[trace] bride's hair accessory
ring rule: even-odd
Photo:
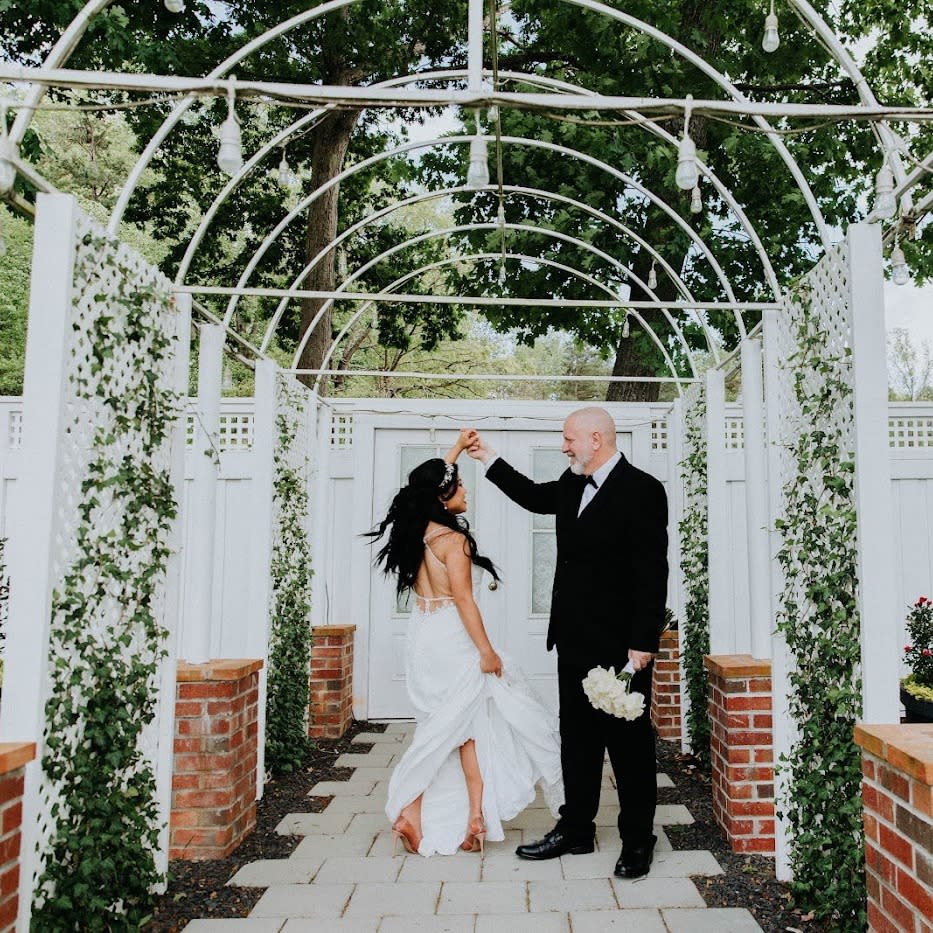
[[[456,467],[454,463],[447,463],[444,474],[442,479],[438,486],[439,489],[444,490],[449,486],[453,478]]]

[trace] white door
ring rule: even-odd
[[[468,495],[467,517],[481,553],[493,559],[503,581],[492,589],[487,575],[479,602],[486,629],[495,647],[507,653],[525,674],[544,701],[557,710],[556,655],[545,648],[556,551],[553,516],[532,515],[510,501],[484,477],[482,465],[463,455],[458,462]],[[407,601],[396,598],[394,581],[375,569],[371,575],[368,715],[373,718],[407,718],[413,715],[405,688],[404,661],[406,630],[409,614]],[[373,525],[385,515],[392,498],[413,467],[428,458],[443,455],[456,437],[455,431],[434,431],[433,443],[430,431],[419,428],[376,428],[373,509]],[[484,432],[488,442],[517,469],[539,481],[555,480],[566,468],[566,457],[560,453],[561,439],[559,428],[551,430],[517,430],[506,432]],[[631,435],[619,433],[618,438],[622,453],[631,456]]]

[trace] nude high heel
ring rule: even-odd
[[[486,828],[483,816],[479,815],[470,819],[467,836],[461,845],[461,849],[465,851],[484,853],[484,842],[486,835]]]
[[[397,854],[398,844],[400,840],[406,852],[410,854],[418,854],[421,839],[417,838],[413,828],[409,822],[402,817],[399,817],[393,826],[392,831],[394,839],[393,846],[393,857]]]

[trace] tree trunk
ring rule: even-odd
[[[312,177],[315,187],[319,187],[340,173],[353,130],[360,115],[360,110],[332,112],[314,131],[311,161]],[[308,262],[329,245],[337,237],[339,185],[335,185],[313,203],[308,210],[305,238],[305,255]],[[319,369],[332,341],[332,315],[329,309],[315,325],[301,355],[300,368]],[[335,287],[335,250],[331,249],[306,276],[302,287],[309,290],[332,291]],[[301,335],[305,333],[325,302],[321,299],[302,299]],[[303,381],[311,385],[316,377],[307,377]]]

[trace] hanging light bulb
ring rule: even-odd
[[[298,177],[291,168],[287,160],[284,147],[283,146],[281,162],[278,165],[276,178],[280,187],[287,189],[294,189],[300,183]]]
[[[885,161],[877,173],[875,181],[875,198],[873,206],[873,214],[882,219],[890,219],[895,215],[897,208],[896,200],[894,196],[894,182],[893,173],[887,161],[887,155]]]
[[[900,286],[906,284],[909,280],[909,273],[905,255],[896,239],[895,244],[891,254],[891,262],[892,278],[895,284]]]
[[[184,0],[164,0],[164,6],[169,12],[177,14],[185,11],[185,5]]]
[[[7,109],[5,105],[0,108],[0,193],[5,193],[11,191],[16,181],[17,171],[15,165],[15,160],[19,155],[16,147],[9,138],[7,126]]]
[[[698,183],[692,190],[690,207],[691,213],[698,214],[702,212],[703,208],[703,204],[701,190]]]
[[[653,259],[652,264],[648,274],[647,285],[649,289],[653,290],[657,288],[657,278],[655,262]]]
[[[688,95],[686,100],[683,133],[678,148],[678,161],[675,178],[676,184],[681,190],[691,191],[698,183],[698,173],[696,165],[696,147],[689,133],[689,126],[692,103],[692,95]]]
[[[500,263],[498,279],[499,285],[504,286],[507,280],[506,270],[504,261]]]
[[[771,0],[770,10],[765,19],[764,32],[762,42],[762,47],[765,52],[770,54],[776,51],[780,44],[780,39],[778,29],[778,19],[774,11],[774,2]]]
[[[628,312],[626,312],[623,322],[622,333],[622,338],[627,339],[630,335],[630,328],[629,321]]]
[[[489,184],[490,178],[488,166],[488,149],[486,140],[477,136],[472,139],[470,145],[470,159],[467,177],[467,186],[473,189],[480,189]]]
[[[499,110],[497,106],[493,105],[488,109],[487,114],[488,121],[491,123],[495,123],[499,116]]]
[[[221,127],[220,134],[220,145],[217,158],[217,163],[221,171],[232,177],[242,166],[242,138],[239,123],[235,110],[235,92],[232,82],[234,80],[231,74],[231,83],[228,89],[228,115]]]
[[[504,207],[502,203],[500,202],[497,213],[497,223],[500,228],[504,228],[506,224],[506,220],[505,216]]]

